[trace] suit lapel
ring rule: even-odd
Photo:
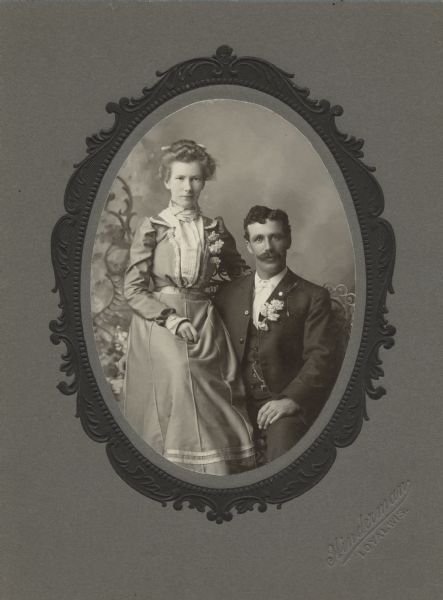
[[[267,302],[276,299],[284,300],[287,295],[297,284],[299,279],[297,275],[288,269],[287,273],[276,287],[272,292],[266,301]]]
[[[266,301],[268,303],[275,299],[283,302],[283,306],[285,305],[287,296],[294,287],[298,284],[299,278],[297,275],[288,269],[286,274],[269,296]],[[259,322],[265,321],[265,318],[260,312],[259,317]],[[272,324],[272,322],[267,324],[269,329]]]

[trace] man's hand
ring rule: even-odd
[[[197,330],[194,327],[189,321],[184,321],[177,327],[176,335],[188,343],[196,343],[199,338]]]
[[[300,410],[298,404],[293,400],[289,398],[284,398],[276,400],[271,400],[262,406],[259,411],[257,417],[257,422],[259,429],[266,430],[268,426],[285,416],[289,416],[294,414]]]

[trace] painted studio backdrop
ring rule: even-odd
[[[164,118],[136,144],[114,180],[101,215],[94,244],[91,274],[91,302],[95,339],[100,360],[117,402],[122,401],[127,335],[132,314],[123,297],[123,279],[133,234],[142,218],[158,213],[167,206],[169,195],[158,173],[161,148],[179,139],[190,139],[204,145],[218,163],[215,179],[208,181],[201,194],[199,202],[205,215],[212,217],[222,216],[228,229],[235,237],[238,249],[248,263],[253,266],[243,238],[243,219],[251,205],[260,204],[283,209],[288,213],[292,229],[292,245],[288,252],[287,261],[289,268],[314,283],[327,286],[336,305],[343,314],[342,326],[349,335],[354,304],[355,264],[351,235],[342,202],[328,170],[307,138],[293,125],[274,112],[259,105],[235,100],[209,100],[192,104]]]

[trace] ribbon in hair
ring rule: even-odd
[[[162,152],[163,152],[167,151],[171,149],[171,145],[167,145],[169,146],[163,146],[160,148]],[[201,149],[206,150],[206,147],[202,144],[200,144],[196,143],[195,145],[199,146]]]

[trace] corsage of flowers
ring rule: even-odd
[[[210,262],[218,266],[221,262],[219,255],[224,244],[224,243],[220,238],[219,234],[217,232],[213,231],[208,237],[209,244],[208,248],[211,255]]]
[[[265,302],[261,308],[260,313],[264,318],[263,320],[259,321],[258,325],[258,329],[265,331],[269,330],[268,320],[274,322],[279,321],[280,317],[280,312],[284,307],[284,302],[280,300],[274,299],[269,302]]]

